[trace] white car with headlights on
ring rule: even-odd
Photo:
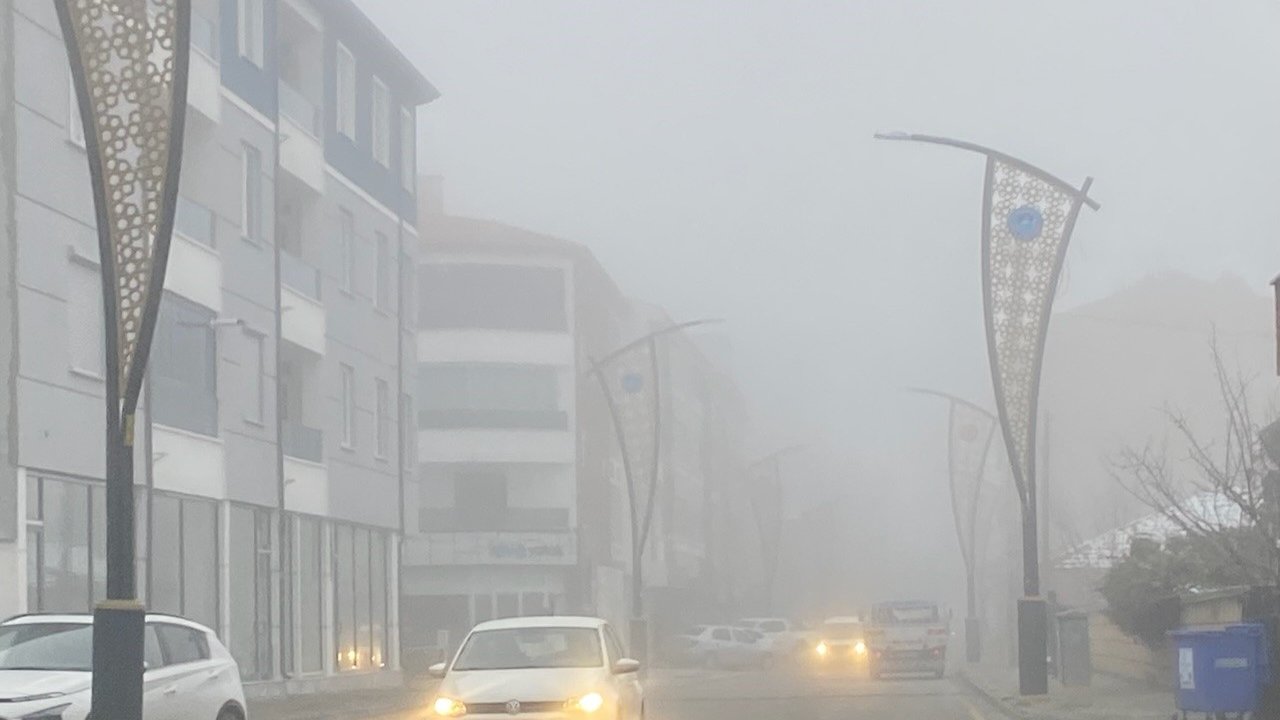
[[[644,695],[638,679],[639,662],[626,657],[616,631],[602,619],[581,617],[528,617],[480,623],[469,633],[451,663],[432,666],[431,672],[442,680],[430,710],[435,717],[562,719],[641,720],[644,716]]]
[[[21,720],[84,720],[90,711],[93,617],[87,614],[23,615],[0,623],[0,717]],[[246,720],[244,697],[237,664],[212,631],[203,625],[178,617],[147,614],[145,627],[143,707],[146,720]]]

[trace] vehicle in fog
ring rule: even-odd
[[[785,619],[786,618],[745,618],[737,622],[737,626],[752,630],[761,634],[775,657],[781,657],[789,654],[801,657],[817,642],[813,633],[808,631],[802,624]]]
[[[33,615],[16,616],[0,624],[0,711],[7,717],[47,720],[84,720],[90,711],[93,617],[89,614]],[[144,713],[147,720],[178,720],[188,718],[207,718],[211,720],[242,720],[246,717],[244,697],[238,665],[210,628],[182,618],[164,615],[147,615],[145,628]]]
[[[584,716],[613,720],[644,717],[644,694],[638,678],[639,662],[624,655],[623,646],[613,628],[604,620],[586,617],[527,617],[486,622],[476,626],[466,637],[451,663],[432,666],[431,673],[442,679],[430,709],[434,716],[480,718],[533,714],[539,717]]]
[[[818,638],[813,651],[813,658],[819,668],[825,670],[863,668],[867,665],[868,651],[865,635],[865,627],[862,618],[855,616],[839,616],[826,619],[818,632]]]
[[[712,668],[732,669],[737,668],[771,668],[776,658],[774,651],[761,633],[746,628],[726,625],[701,625],[692,627],[677,638],[684,645],[681,654],[685,663]]]
[[[890,674],[910,674],[927,673],[939,678],[945,675],[946,652],[949,636],[949,628],[936,603],[928,601],[899,601],[876,604],[872,609],[869,626],[865,629],[871,676],[877,678]]]

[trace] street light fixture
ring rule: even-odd
[[[657,340],[662,336],[694,327],[721,322],[717,319],[701,319],[667,326],[649,333],[615,350],[598,360],[591,358],[589,372],[596,377],[603,392],[619,447],[628,494],[632,552],[632,578],[631,587],[632,617],[630,633],[633,654],[642,661],[647,659],[648,629],[643,610],[643,552],[647,542],[655,508],[660,463],[661,425],[661,391]],[[649,462],[647,495],[641,512],[636,466],[643,461]],[[639,455],[641,443],[648,440],[647,457]],[[621,398],[614,391],[615,382],[622,391]],[[640,422],[627,423],[629,417]],[[645,431],[647,424],[651,433]]]
[[[965,625],[966,661],[976,663],[981,661],[981,627],[977,612],[976,584],[978,515],[981,498],[984,471],[995,428],[998,422],[996,417],[976,404],[948,393],[920,388],[908,388],[912,392],[943,398],[949,402],[948,443],[948,473],[951,501],[956,531],[966,572],[966,614]]]
[[[983,202],[983,300],[989,359],[1001,427],[1021,505],[1023,545],[1024,596],[1018,606],[1020,691],[1024,695],[1043,695],[1048,693],[1047,643],[1048,633],[1047,603],[1041,597],[1037,519],[1035,441],[1040,372],[1052,305],[1070,237],[1080,210],[1085,204],[1096,211],[1101,206],[1087,195],[1093,179],[1088,177],[1079,189],[1029,163],[977,144],[943,137],[895,132],[876,134],[877,139],[919,142],[950,146],[978,153],[987,158]]]
[[[92,716],[106,720],[141,720],[145,609],[136,596],[134,532],[133,465],[134,419],[161,299],[178,192],[185,115],[191,0],[54,0],[71,68],[83,127],[96,214],[104,306],[106,439],[107,598],[95,608],[93,635]]]

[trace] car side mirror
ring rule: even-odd
[[[627,658],[623,658],[614,663],[612,671],[616,674],[632,674],[637,673],[640,669],[641,665],[638,660]]]
[[[439,679],[445,677],[447,668],[446,663],[442,662],[431,665],[428,669],[428,672],[431,677]]]

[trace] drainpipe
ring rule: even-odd
[[[293,597],[291,580],[292,558],[286,558],[286,552],[292,553],[292,543],[288,542],[289,524],[286,509],[283,434],[284,430],[283,409],[285,394],[282,385],[282,305],[281,252],[279,218],[280,213],[281,145],[287,138],[281,138],[278,109],[274,137],[274,159],[272,223],[274,302],[274,325],[275,413],[277,501],[278,521],[279,603],[279,624],[280,652],[276,653],[279,677],[287,679],[291,676],[286,657],[294,653],[286,651],[286,642],[293,644],[292,613]],[[277,77],[277,99],[279,78]]]

